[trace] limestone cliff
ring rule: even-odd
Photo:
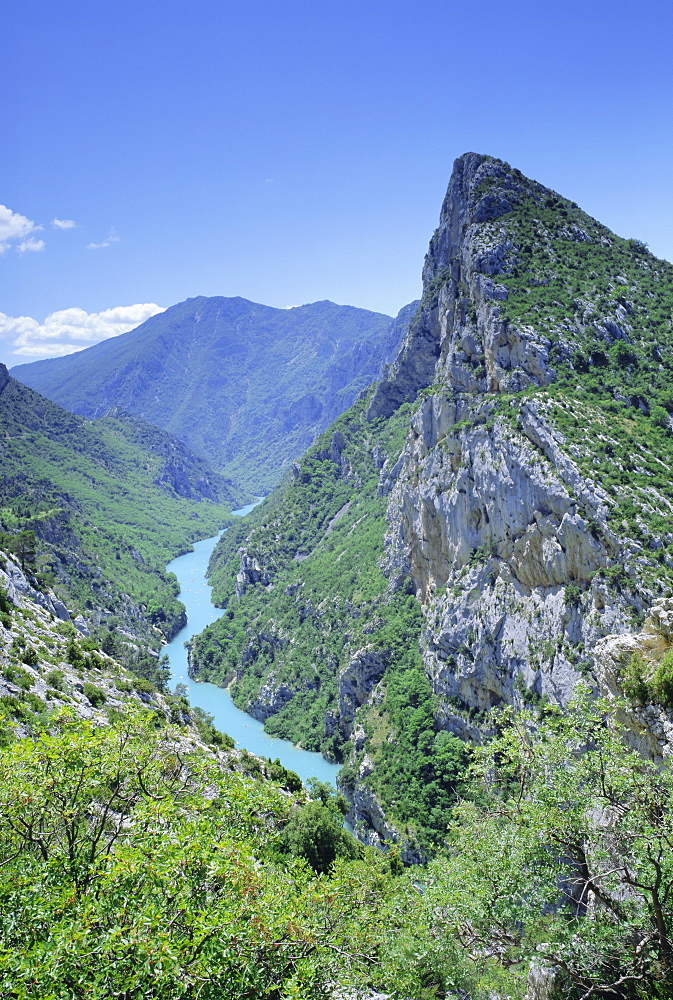
[[[402,760],[393,747],[404,744],[406,756],[442,755],[404,719],[390,693],[412,646],[433,698],[435,737],[448,731],[463,739],[480,739],[489,709],[510,704],[567,703],[580,677],[599,689],[595,652],[606,636],[634,631],[654,602],[673,585],[670,483],[673,356],[673,267],[652,257],[640,241],[620,239],[573,204],[497,159],[470,153],[456,161],[440,219],[425,259],[423,296],[398,356],[379,384],[296,465],[285,489],[256,515],[255,526],[227,558],[225,538],[219,563],[238,584],[238,602],[229,614],[239,632],[224,654],[236,673],[240,704],[267,706],[274,714],[266,725],[293,738],[308,731],[315,745],[347,762],[342,785],[352,804],[351,818],[364,839],[406,839],[424,817],[390,776]],[[422,625],[399,642],[399,615],[409,592],[415,595]],[[200,663],[216,664],[227,624],[202,641]],[[283,648],[259,644],[260,635],[284,634]],[[421,710],[422,696],[408,703],[408,720]],[[420,773],[418,789],[440,779]]]

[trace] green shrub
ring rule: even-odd
[[[21,722],[27,722],[30,718],[30,712],[27,706],[17,698],[11,695],[2,695],[0,698],[0,706],[4,712],[17,720]]]
[[[33,685],[34,681],[33,677],[27,672],[17,665],[13,664],[7,664],[3,669],[3,675],[6,680],[18,686],[24,690],[28,690]]]
[[[670,420],[668,412],[663,406],[656,405],[651,408],[650,415],[654,425],[663,428],[668,429],[670,425]]]
[[[137,677],[133,679],[132,684],[133,690],[140,694],[145,693],[152,694],[156,693],[156,686],[150,681],[143,677]]]
[[[269,764],[265,768],[267,776],[272,780],[278,782],[282,787],[291,792],[300,792],[303,787],[302,779],[294,772],[285,768],[281,763],[279,759],[273,761],[269,759]]]
[[[89,682],[85,682],[83,686],[83,693],[93,707],[101,707],[107,700],[105,693],[99,688]]]
[[[39,661],[38,655],[33,647],[28,647],[25,651],[22,657],[23,662],[30,666],[37,666]]]
[[[64,675],[62,671],[57,669],[47,672],[45,679],[48,684],[57,691],[61,692],[65,690],[66,684]]]
[[[629,662],[622,672],[621,679],[621,685],[625,695],[633,702],[642,705],[646,704],[649,699],[650,695],[648,684],[645,678],[646,672],[646,665],[641,657],[635,652]]]
[[[12,604],[4,587],[0,587],[0,612],[4,613],[9,614],[13,608]]]
[[[649,684],[653,697],[659,704],[668,709],[673,708],[673,649],[664,655],[664,657],[651,678]]]
[[[78,644],[72,638],[68,643],[66,650],[66,659],[71,665],[78,669],[83,669],[85,666],[84,656],[82,651]]]

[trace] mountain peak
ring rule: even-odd
[[[12,372],[36,390],[74,412],[87,417],[99,417],[116,405],[176,435],[193,451],[208,458],[219,471],[239,480],[255,492],[269,490],[322,429],[380,375],[383,365],[393,358],[405,332],[387,315],[325,301],[286,310],[255,303],[240,297],[198,297],[171,306],[133,330],[67,357],[16,367]]]
[[[370,410],[372,416],[386,415],[431,383],[440,382],[453,392],[516,392],[549,384],[558,378],[602,377],[600,371],[610,367],[612,354],[621,356],[614,365],[635,364],[639,351],[635,344],[651,341],[655,327],[668,343],[673,332],[670,316],[664,315],[653,325],[651,311],[661,285],[673,282],[673,266],[655,259],[640,240],[620,238],[568,200],[497,158],[468,152],[456,160],[442,208],[439,226],[431,240],[423,271],[424,292],[421,307],[399,356],[375,395]],[[644,349],[636,367],[655,373],[651,353]],[[615,371],[615,392],[624,379]],[[614,346],[618,343],[635,345],[632,350]]]

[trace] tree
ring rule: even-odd
[[[658,405],[654,405],[650,412],[650,416],[655,426],[666,429],[670,429],[670,419],[668,411],[662,406]]]
[[[317,874],[327,873],[337,858],[355,859],[361,856],[361,846],[343,826],[343,818],[348,805],[342,795],[336,795],[327,783],[314,780],[310,784],[311,792],[316,798],[294,813],[282,833],[280,840],[281,848],[291,854],[305,859]]]
[[[35,563],[36,557],[36,539],[34,530],[24,530],[12,535],[6,535],[5,539],[10,550],[19,557],[22,570],[25,572],[27,568]]]
[[[509,715],[501,735],[477,753],[475,799],[458,807],[450,833],[448,856],[432,864],[427,905],[437,908],[445,927],[478,962],[490,958],[505,967],[516,967],[535,956],[559,971],[562,995],[583,998],[670,998],[673,994],[673,777],[669,762],[652,763],[625,745],[615,721],[615,708],[601,701],[591,701],[586,690],[565,712],[547,710],[540,720],[529,714]]]

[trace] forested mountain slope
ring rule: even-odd
[[[228,519],[230,508],[239,505],[241,495],[231,484],[169,434],[121,411],[95,422],[73,415],[10,377],[3,365],[0,369],[0,419],[1,443],[0,528],[4,545],[19,554],[23,565],[54,591],[60,601],[82,613],[81,628],[95,630],[107,625],[157,649],[163,635],[172,635],[183,620],[184,610],[176,598],[176,582],[165,574],[166,563],[195,540],[216,533]]]
[[[423,298],[396,361],[379,384],[336,422],[296,466],[280,490],[223,540],[213,556],[212,578],[226,614],[193,643],[192,668],[197,675],[233,683],[234,699],[277,731],[347,761],[341,783],[352,804],[352,817],[363,838],[399,837],[424,849],[443,835],[446,813],[461,772],[460,744],[451,738],[478,739],[491,706],[566,703],[580,677],[596,683],[594,649],[603,636],[632,629],[673,578],[671,515],[673,331],[673,266],[652,256],[638,239],[621,239],[566,199],[492,157],[467,154],[456,161],[440,220],[425,261]]]
[[[239,298],[197,297],[169,308],[134,330],[67,357],[18,366],[11,372],[28,385],[73,412],[89,417],[98,417],[117,405],[172,433],[226,474],[253,492],[265,492],[276,484],[290,461],[299,456],[319,433],[354,401],[359,392],[380,376],[383,364],[394,357],[414,308],[409,305],[396,321],[385,315],[325,301],[288,309],[271,308]]]

